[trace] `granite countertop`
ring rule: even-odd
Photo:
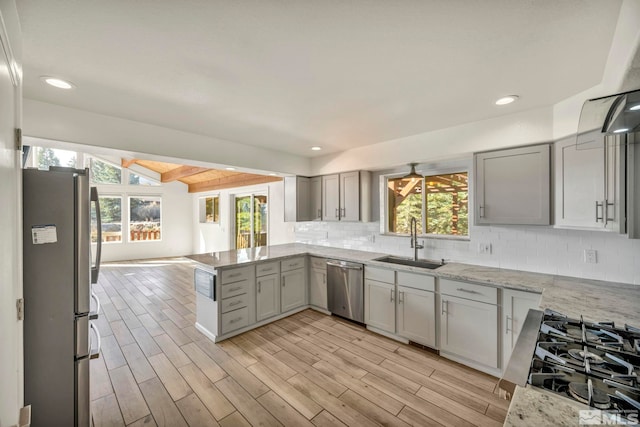
[[[586,321],[614,321],[619,327],[627,323],[640,328],[640,286],[627,284],[592,280],[456,263],[449,263],[435,270],[380,262],[374,260],[387,254],[296,243],[243,250],[191,255],[187,258],[215,268],[222,268],[268,260],[303,255],[309,255],[363,263],[369,265],[417,272],[454,280],[461,280],[491,286],[541,293],[541,309],[548,308],[576,318],[583,315]],[[537,388],[518,386],[513,396],[504,426],[579,425],[579,410],[589,408],[573,401]]]

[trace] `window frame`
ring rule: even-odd
[[[89,169],[90,173],[90,182],[92,186],[128,186],[128,176],[127,174],[125,183],[125,168],[113,162],[99,157],[94,155],[85,154],[83,159],[85,167]],[[109,166],[114,167],[120,170],[120,183],[99,183],[92,180],[93,173],[91,164],[92,160],[95,160],[103,163]]]
[[[423,232],[417,236],[424,238],[469,241],[471,237],[472,215],[472,168],[470,163],[460,161],[450,165],[427,167],[423,169],[418,166],[419,170],[417,172],[422,175],[422,192],[423,196],[420,219]],[[456,173],[467,173],[468,185],[467,193],[468,213],[468,235],[439,234],[427,233],[423,231],[427,229],[426,212],[426,205],[425,201],[426,189],[425,176],[454,174]],[[389,206],[388,193],[387,189],[389,179],[400,178],[406,175],[408,172],[406,169],[401,172],[394,172],[380,175],[380,231],[383,235],[404,237],[410,235],[403,233],[397,233],[389,231],[388,216]]]
[[[200,224],[220,224],[221,220],[220,195],[219,192],[215,194],[198,197],[198,220]],[[210,198],[213,199],[212,203],[214,212],[213,213],[213,221],[206,221],[206,200]],[[216,211],[216,198],[217,200],[217,221],[215,217]]]
[[[123,207],[125,195],[121,193],[100,193],[99,191],[98,198],[119,198],[120,200],[121,218],[120,222],[121,226],[121,239],[118,241],[103,241],[102,244],[121,244],[125,242],[125,238],[124,227],[126,225],[128,230],[128,216],[129,215],[125,216],[123,211]],[[97,242],[92,242],[93,245]]]
[[[164,237],[163,225],[164,219],[164,215],[163,208],[164,204],[162,195],[154,194],[145,194],[136,193],[132,194],[126,194],[127,200],[127,243],[149,243],[162,242]],[[131,198],[146,199],[158,199],[160,203],[160,239],[149,239],[151,240],[140,239],[134,240],[130,238],[132,221],[131,216]]]

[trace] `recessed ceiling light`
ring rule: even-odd
[[[621,133],[629,131],[629,129],[627,128],[620,128],[615,130],[614,129],[613,133]]]
[[[632,111],[635,111],[640,110],[640,104],[638,104],[633,106],[628,110]]]
[[[495,100],[495,104],[500,106],[505,105],[507,105],[516,101],[519,97],[520,96],[514,95],[510,95],[501,98],[496,101]]]
[[[46,76],[41,76],[41,80],[51,86],[61,89],[71,89],[75,87],[76,86],[72,83],[58,78]]]
[[[322,150],[322,147],[318,146],[315,146],[311,147],[311,150],[315,151],[319,151]]]
[[[226,167],[226,170],[233,171],[237,170],[236,169],[235,167]]]
[[[269,173],[269,176],[277,176],[277,174],[275,173]]]

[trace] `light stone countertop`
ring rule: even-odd
[[[614,321],[617,327],[623,327],[625,323],[640,327],[640,286],[634,285],[536,273],[456,263],[449,263],[435,270],[380,262],[375,259],[389,254],[295,243],[258,248],[192,255],[188,258],[213,268],[225,268],[262,261],[302,255],[309,255],[363,263],[369,265],[416,272],[454,280],[461,280],[490,286],[542,293],[540,309],[550,308],[574,318],[584,317],[587,321]],[[537,388],[518,386],[513,396],[504,426],[579,425],[578,411],[589,407]]]

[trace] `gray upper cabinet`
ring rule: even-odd
[[[606,137],[598,131],[590,133],[568,138],[555,143],[555,223],[557,227],[598,229],[596,230],[623,232],[625,211],[624,206],[624,169],[619,166],[625,162],[620,156],[625,154],[621,148],[617,137]]]
[[[324,221],[369,221],[370,215],[370,173],[365,171],[355,171],[346,173],[328,175],[322,176],[322,216]]]
[[[550,144],[540,144],[529,146],[474,154],[475,166],[475,200],[474,207],[476,224],[507,224],[550,225]]]
[[[310,209],[311,207],[310,199],[311,195],[310,188],[310,179],[305,177],[296,176],[284,177],[284,218],[285,222],[300,221],[308,221],[314,219],[313,214]]]
[[[324,221],[340,221],[340,181],[338,173],[332,175],[327,175],[322,177],[322,216]]]
[[[310,209],[310,219],[316,221],[322,220],[322,177],[318,176],[319,177],[313,177],[309,179],[309,193],[310,203],[309,207]]]

